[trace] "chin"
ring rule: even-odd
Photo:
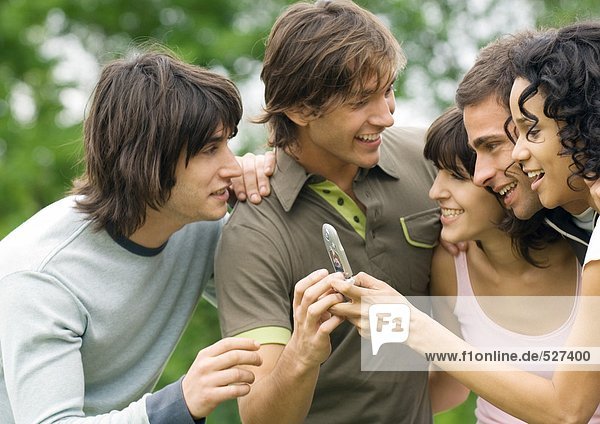
[[[557,199],[548,198],[543,196],[540,196],[540,201],[543,207],[547,208],[548,209],[553,209],[557,207],[561,206],[561,203],[557,201]]]
[[[524,210],[512,208],[513,209],[511,209],[516,218],[520,220],[527,220],[531,218],[539,209],[537,210],[530,210],[524,209]]]
[[[440,238],[449,243],[451,243],[455,244],[460,242],[464,240],[462,239],[464,238],[456,237],[456,235],[451,232],[445,231],[444,232],[443,228],[440,234]]]

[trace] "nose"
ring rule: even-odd
[[[496,171],[493,161],[483,155],[477,154],[474,171],[473,178],[473,183],[478,186],[483,187],[489,185]]]
[[[527,147],[527,141],[523,135],[523,131],[518,137],[515,144],[511,155],[512,159],[518,163],[520,163],[530,158],[530,153]]]
[[[448,193],[443,184],[444,179],[444,175],[443,171],[439,171],[435,178],[433,183],[429,191],[429,198],[433,200],[437,200],[438,201],[448,197]]]
[[[219,171],[220,176],[225,179],[230,179],[242,176],[242,170],[234,154],[228,146],[224,150],[224,156],[222,160],[222,164]]]
[[[371,115],[370,116],[370,123],[375,126],[382,127],[391,127],[394,123],[393,114],[395,110],[395,98],[393,92],[386,96],[385,94],[378,98],[375,104]]]

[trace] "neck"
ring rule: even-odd
[[[562,206],[566,211],[573,215],[578,215],[586,211],[589,207],[596,208],[595,203],[594,205],[593,199],[590,198],[586,200],[574,201],[569,203]]]
[[[493,267],[499,270],[509,269],[516,271],[520,266],[520,262],[526,263],[526,261],[516,257],[512,249],[512,240],[506,233],[498,229],[491,230],[478,240],[485,255]],[[473,248],[478,249],[478,247],[470,244],[469,249]],[[469,243],[475,244],[473,241]]]
[[[321,151],[317,151],[309,144],[305,144],[300,148],[288,151],[291,156],[296,158],[297,162],[309,173],[319,175],[336,184],[341,189],[348,194],[352,194],[352,183],[359,169],[357,165],[345,162]]]
[[[482,246],[483,252],[488,259],[490,264],[496,271],[499,275],[525,275],[527,270],[538,270],[534,266],[523,258],[514,254],[512,247],[512,240],[507,234],[499,230],[496,230],[501,234],[495,237],[489,237],[479,241]],[[566,241],[559,241],[547,244],[542,250],[530,249],[529,254],[534,261],[551,265],[561,264],[563,260],[570,260],[574,255]]]
[[[156,248],[161,246],[170,238],[172,234],[179,230],[183,226],[174,226],[173,223],[165,219],[160,213],[149,208],[146,214],[146,219],[143,225],[134,232],[129,238],[132,241],[142,246],[150,248]]]

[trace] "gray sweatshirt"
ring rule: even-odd
[[[126,241],[117,242],[104,230],[96,232],[80,213],[73,209],[73,197],[67,197],[41,210],[0,242],[0,423],[115,423],[194,422],[185,405],[179,381],[153,394],[152,390],[192,314],[204,287],[213,274],[213,255],[223,221],[193,223],[174,234],[164,246],[152,250]]]

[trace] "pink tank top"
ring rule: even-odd
[[[575,314],[573,310],[565,323],[557,329],[544,335],[532,336],[513,332],[501,326],[488,317],[477,301],[472,288],[467,266],[467,257],[465,252],[460,252],[459,256],[455,257],[455,263],[457,282],[457,295],[454,313],[458,320],[465,341],[474,346],[510,346],[517,347],[540,346],[564,346],[573,324]],[[475,412],[478,423],[524,423],[522,421],[496,407],[484,399],[478,397]],[[578,263],[576,295],[579,295],[581,282],[581,268]],[[590,421],[592,423],[600,423],[600,406]],[[546,378],[552,378],[552,371],[539,371],[535,373]]]

